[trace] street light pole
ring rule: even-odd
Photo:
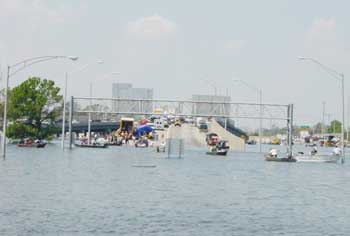
[[[308,60],[318,65],[339,81],[341,82],[341,94],[342,114],[342,118],[341,133],[342,131],[341,138],[341,145],[342,155],[341,162],[342,164],[345,163],[345,151],[344,144],[345,146],[344,139],[344,135],[345,115],[345,101],[344,82],[344,74],[337,71],[326,66],[320,62],[315,59],[311,57],[299,57],[300,60]]]
[[[348,122],[347,120],[347,127],[348,125],[347,130],[346,140],[349,141],[350,139],[349,140],[350,136],[349,137],[350,133],[350,124],[349,126],[350,118],[350,99],[349,99],[350,97],[348,97],[348,120],[347,118]]]
[[[91,138],[91,114],[90,110],[92,109],[92,99],[91,101],[92,95],[92,82],[90,82],[90,97],[89,101],[90,101],[89,105],[88,120],[88,143],[90,146]]]
[[[91,118],[92,102],[92,81],[90,81],[90,95],[89,104],[88,121],[88,144],[91,144]],[[121,73],[118,72],[111,72],[113,73],[108,73],[100,77],[102,78],[108,75],[116,75]]]
[[[64,91],[63,106],[62,123],[62,138],[61,142],[62,148],[63,150],[65,146],[65,122],[66,106],[67,89],[68,73],[66,73],[65,78]]]
[[[262,118],[263,114],[262,99],[262,91],[263,90],[259,89],[259,97],[260,109],[260,113],[259,128],[259,151],[261,154],[262,150]]]
[[[345,74],[341,73],[341,77],[342,95],[342,123],[341,130],[342,134],[341,134],[342,156],[341,163],[343,164],[345,161],[345,146],[344,137],[345,115],[345,99],[344,82],[344,75]]]
[[[73,72],[66,73],[65,83],[64,88],[65,91],[64,96],[63,106],[62,115],[62,131],[61,144],[63,151],[65,147],[65,122],[66,110],[67,92],[68,74],[70,74],[70,75],[76,72],[82,71],[83,70],[92,64],[93,63],[90,63],[86,64],[76,70],[72,71]],[[105,63],[101,60],[96,61],[97,64],[101,64]]]
[[[322,137],[324,141],[325,139],[325,107],[326,103],[324,100],[322,103],[323,107],[322,118],[322,128],[321,133],[322,131]]]
[[[12,65],[8,65],[7,70],[7,74],[5,86],[4,101],[4,108],[3,127],[2,144],[2,156],[4,160],[6,156],[6,139],[7,117],[7,113],[8,93],[9,81],[10,77],[21,71],[26,68],[32,65],[43,62],[56,59],[68,59],[73,61],[77,61],[78,57],[72,56],[43,56],[39,57],[34,57],[27,59],[24,60]],[[19,67],[18,69],[11,73],[11,69],[18,67]],[[18,66],[22,65],[21,67]]]
[[[4,110],[3,123],[3,127],[2,144],[2,156],[5,161],[6,151],[6,135],[7,117],[7,110],[8,96],[7,98],[8,92],[8,87],[10,75],[10,66],[7,66],[7,73],[5,85],[4,98]]]

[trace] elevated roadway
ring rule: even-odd
[[[169,138],[184,138],[185,145],[199,147],[206,146],[206,133],[200,132],[198,128],[192,125],[188,124],[184,124],[180,127],[176,126],[171,126],[168,130],[166,137]],[[245,140],[233,134],[226,130],[213,119],[209,124],[209,128],[208,133],[216,133],[222,139],[227,140],[229,145],[232,150],[239,151],[244,151],[245,147]]]
[[[165,141],[166,138],[183,138],[186,146],[192,146],[197,147],[206,146],[206,133],[200,132],[198,128],[190,124],[182,124],[182,126],[180,127],[172,125],[168,130],[162,131],[157,131],[159,140],[159,142]],[[218,134],[221,139],[227,140],[229,145],[232,150],[244,151],[245,145],[244,139],[233,134],[223,128],[219,123],[212,119],[208,126],[209,129],[208,132]],[[91,132],[110,132],[118,129],[119,122],[91,122]],[[72,124],[72,132],[80,133],[87,132],[88,126],[87,122],[78,123]],[[57,132],[59,135],[61,131],[61,127],[59,124],[57,127]],[[66,130],[68,130],[68,126],[66,126]]]

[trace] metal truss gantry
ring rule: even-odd
[[[126,115],[143,116],[149,116],[163,114],[167,114],[176,116],[193,117],[205,117],[230,119],[244,119],[267,120],[275,120],[286,121],[288,133],[287,137],[288,147],[288,155],[292,155],[292,138],[293,116],[293,104],[269,104],[247,103],[243,103],[208,101],[180,100],[154,99],[136,99],[114,98],[88,97],[71,97],[69,121],[70,127],[70,147],[72,143],[71,126],[73,115],[79,115],[96,114],[108,116]]]

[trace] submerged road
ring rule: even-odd
[[[185,145],[192,146],[197,146],[197,147],[206,145],[205,138],[205,134],[199,132],[198,128],[195,127],[189,124],[182,124],[182,126],[181,127],[173,125],[169,127],[167,135],[167,138],[183,138],[185,142]]]
[[[183,138],[185,142],[185,145],[190,146],[201,147],[206,146],[206,133],[200,132],[198,128],[190,124],[182,124],[181,128],[177,126],[172,126],[168,129],[167,136],[169,138]],[[216,133],[220,138],[220,139],[228,141],[230,149],[238,151],[244,151],[245,147],[245,140],[229,132],[222,127],[214,120],[209,123],[209,128],[208,133]]]

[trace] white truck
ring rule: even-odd
[[[196,125],[198,128],[201,124],[205,124],[206,123],[205,119],[201,118],[203,117],[198,117],[196,120]]]

